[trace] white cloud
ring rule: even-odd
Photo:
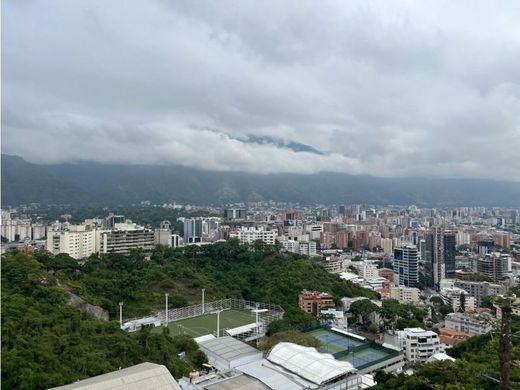
[[[459,177],[483,177],[520,180],[520,35],[516,22],[520,16],[520,5],[514,1],[493,4],[477,1],[402,2],[381,1],[267,2],[211,2],[171,1],[80,2],[58,1],[32,2],[14,1],[4,4],[2,27],[3,64],[2,152],[20,155],[34,162],[89,161],[126,163],[181,164],[210,169],[261,172],[295,172],[340,171],[388,176],[421,175]],[[306,144],[325,152],[321,155],[239,141],[250,135],[265,135]]]

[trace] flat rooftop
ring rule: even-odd
[[[256,349],[243,342],[240,341],[230,336],[226,336],[224,337],[216,338],[209,340],[201,342],[199,345],[201,348],[207,350],[216,355],[228,361],[230,361],[242,357],[252,355],[256,355],[260,353],[259,350]]]

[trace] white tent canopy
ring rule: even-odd
[[[314,348],[310,347],[305,347],[291,343],[283,342],[276,345],[270,352],[267,358],[271,362],[279,365],[303,378],[319,385],[342,375],[357,371],[351,363],[336,360],[331,354],[321,353]]]

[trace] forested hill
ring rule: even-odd
[[[381,178],[343,173],[295,174],[258,174],[238,172],[223,172],[207,171],[180,166],[122,165],[106,165],[91,163],[40,165],[30,163],[17,156],[2,155],[2,204],[13,205],[30,203],[55,204],[113,205],[134,203],[144,200],[160,203],[173,201],[196,204],[214,204],[244,201],[277,201],[309,203],[415,204],[421,206],[520,206],[520,182],[467,179]]]
[[[351,284],[315,265],[311,260],[294,255],[278,253],[275,247],[261,245],[251,248],[232,241],[201,247],[188,247],[183,250],[159,248],[153,253],[151,260],[145,260],[143,253],[135,252],[130,255],[110,255],[101,258],[94,256],[81,265],[67,255],[54,256],[47,252],[8,254],[2,258],[2,388],[39,389],[61,385],[147,361],[165,364],[177,379],[205,361],[193,340],[186,336],[172,337],[165,333],[153,333],[142,331],[135,334],[127,334],[119,329],[117,311],[119,300],[125,303],[125,318],[149,314],[164,306],[164,292],[170,292],[170,307],[181,307],[193,303],[200,303],[200,288],[205,286],[207,301],[229,297],[236,297],[284,305],[286,315],[277,328],[314,322],[314,318],[297,308],[298,292],[305,288],[329,291],[337,297],[365,295],[374,296],[373,292]],[[66,305],[66,293],[57,286],[57,279],[69,286],[71,290],[89,302],[101,306],[109,311],[112,321],[105,322],[88,318],[77,310]],[[187,361],[181,361],[175,358],[180,351],[187,351]]]

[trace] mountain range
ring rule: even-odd
[[[520,207],[520,182],[514,182],[479,179],[381,178],[372,176],[325,172],[316,174],[258,174],[239,172],[210,171],[175,165],[168,166],[142,165],[109,165],[94,163],[68,163],[49,165],[31,163],[18,156],[1,154],[2,207],[31,203],[89,205],[126,205],[146,200],[156,203],[172,202],[198,204],[221,204],[225,203],[269,200],[301,203],[350,204],[354,203],[415,205],[436,207],[447,206],[487,206]]]

